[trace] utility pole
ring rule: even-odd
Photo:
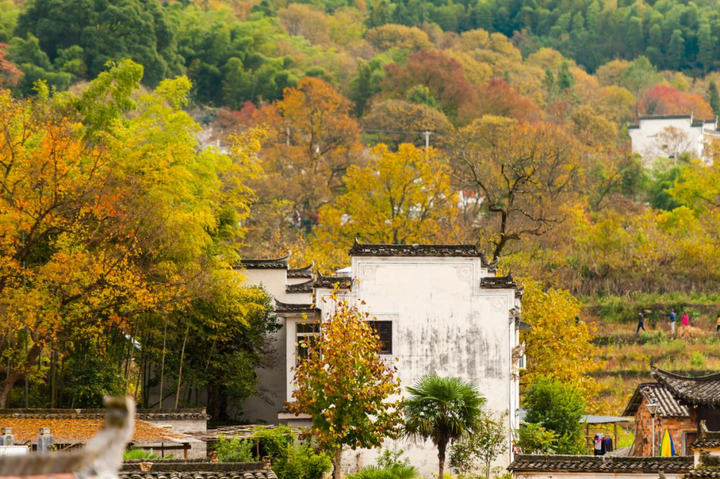
[[[429,148],[430,144],[429,141],[431,133],[431,132],[426,130],[423,133],[425,140],[425,158],[427,161],[428,157]]]

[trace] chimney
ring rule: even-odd
[[[0,446],[8,446],[14,444],[14,436],[12,433],[12,428],[8,427],[2,427],[0,435]]]
[[[40,428],[40,434],[37,439],[37,453],[46,453],[50,451],[50,448],[53,443],[53,439],[49,428]]]

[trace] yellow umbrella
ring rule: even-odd
[[[670,457],[675,455],[674,447],[672,439],[669,434],[667,429],[665,429],[662,438],[660,448],[660,456],[666,457]]]

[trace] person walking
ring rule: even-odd
[[[718,313],[716,321],[716,332],[719,333],[720,333],[720,313]]]
[[[642,311],[641,309],[638,313],[638,323],[636,333],[636,335],[638,335],[641,328],[645,333],[646,331],[644,327],[644,316]]]
[[[684,312],[682,319],[682,325],[685,326],[689,326],[690,324],[689,316],[687,312]]]
[[[670,313],[669,317],[671,329],[671,333],[675,334],[677,316],[674,310],[674,308]]]

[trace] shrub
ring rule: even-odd
[[[310,443],[297,441],[297,437],[287,425],[280,425],[274,428],[255,431],[254,436],[260,440],[271,460],[273,470],[279,479],[322,479],[331,468],[331,462],[328,455],[318,452]]]
[[[546,377],[540,377],[532,382],[524,398],[524,404],[527,409],[526,422],[538,424],[547,430],[553,431],[557,437],[552,445],[556,454],[582,454],[585,450],[585,444],[583,427],[581,421],[585,408],[585,402],[581,391],[569,383]]]
[[[394,465],[384,468],[377,466],[369,466],[362,469],[356,473],[348,476],[348,479],[415,479],[420,477],[418,471],[413,466],[401,464],[394,464]]]
[[[697,368],[704,368],[706,365],[706,358],[702,352],[700,351],[696,351],[692,354],[691,359],[691,363],[692,367]]]
[[[126,450],[123,454],[123,461],[140,460],[152,460],[163,459],[161,456],[155,453],[151,450],[148,450],[133,448]],[[169,456],[165,456],[164,459],[171,459],[174,456],[170,455]]]
[[[241,440],[236,437],[229,439],[221,435],[215,449],[218,454],[218,458],[220,462],[251,462],[255,460],[252,452],[254,444],[253,441],[247,440]]]

